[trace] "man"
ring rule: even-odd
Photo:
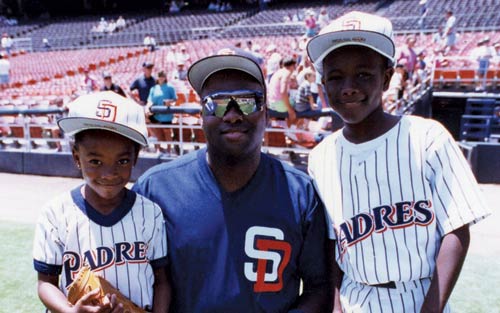
[[[103,75],[103,81],[104,85],[101,87],[101,91],[112,91],[124,97],[126,97],[126,95],[122,88],[118,85],[114,84],[112,80],[112,76],[110,72],[104,72]]]
[[[313,177],[332,221],[331,237],[334,241],[336,260],[333,264],[335,287],[335,312],[450,312],[447,302],[460,272],[469,245],[469,226],[486,217],[489,213],[482,201],[481,193],[466,161],[457,145],[447,130],[439,122],[414,116],[395,116],[384,112],[381,98],[383,91],[387,90],[393,71],[395,49],[390,21],[381,17],[360,12],[350,12],[334,21],[309,42],[307,51],[316,68],[321,72],[329,103],[342,119],[345,126],[322,141],[310,154],[309,171]]]
[[[144,106],[146,105],[150,90],[156,83],[155,79],[152,75],[152,71],[155,64],[145,61],[142,66],[143,70],[143,75],[139,77],[131,84],[130,89],[134,97],[138,98],[139,103]]]
[[[444,53],[446,54],[448,53],[455,48],[456,38],[456,18],[453,14],[453,10],[447,10],[445,14],[446,14],[446,22],[444,28],[443,34],[445,41],[445,43],[443,49]]]
[[[98,90],[98,84],[96,78],[91,74],[89,69],[85,68],[83,72],[84,76],[81,79],[80,87],[82,95],[83,94],[87,94],[92,93]]]
[[[266,124],[265,79],[259,66],[253,60],[237,55],[218,55],[202,59],[191,66],[188,73],[189,82],[202,99],[203,130],[207,141],[207,147],[151,169],[139,178],[133,189],[157,202],[164,212],[169,250],[169,272],[172,276],[172,312],[180,313],[219,312],[255,313],[262,312],[331,312],[331,302],[326,264],[326,225],[323,207],[316,195],[310,177],[260,152]],[[303,293],[299,295],[299,281],[303,281]]]
[[[5,58],[3,54],[0,53],[0,90],[6,89],[9,85],[10,79],[10,70],[11,72],[10,66],[10,62]]]
[[[174,80],[178,80],[185,81],[187,80],[187,71],[185,67],[185,64],[181,62],[180,61],[177,65],[177,67],[174,71],[173,75],[172,75]]]
[[[11,56],[11,50],[13,45],[13,41],[12,37],[7,34],[8,33],[3,33],[1,41],[1,47],[6,51],[7,55]]]
[[[490,44],[490,37],[485,37],[477,42],[477,47],[471,50],[470,57],[471,61],[477,61],[476,78],[476,91],[485,91],[487,86],[487,74],[491,61],[497,52],[494,49]]]

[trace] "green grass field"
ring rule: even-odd
[[[36,293],[36,275],[33,269],[31,253],[34,229],[33,225],[17,224],[5,222],[0,222],[0,236],[4,250],[0,257],[0,312],[43,312],[44,309],[39,300]],[[488,257],[472,255],[468,255],[462,274],[452,296],[451,301],[453,312],[458,313],[500,313],[500,293],[498,289],[500,278],[500,259],[494,256]]]

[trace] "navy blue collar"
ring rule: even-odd
[[[120,221],[125,215],[127,215],[132,208],[135,202],[136,198],[136,193],[125,188],[126,191],[123,199],[119,206],[112,211],[110,215],[104,215],[99,212],[88,203],[83,197],[80,190],[82,186],[79,186],[71,191],[71,195],[74,202],[81,211],[91,220],[97,224],[102,226],[109,227],[114,225]]]

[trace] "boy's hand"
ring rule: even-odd
[[[100,304],[101,301],[100,290],[99,288],[92,290],[86,294],[79,300],[74,304],[72,312],[78,313],[91,312],[99,313],[110,312],[111,304],[110,299],[105,300],[103,304]]]

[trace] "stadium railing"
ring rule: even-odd
[[[54,135],[54,130],[58,128],[53,118],[51,123],[40,124],[33,121],[32,116],[54,115],[63,116],[67,110],[63,108],[37,109],[13,109],[0,109],[0,149],[44,153],[51,152],[55,153],[69,151],[69,138],[62,135],[58,136]],[[183,107],[152,107],[152,113],[166,113],[175,114],[177,120],[175,124],[169,125],[148,124],[148,128],[171,128],[177,136],[170,141],[158,141],[153,137],[149,137],[150,144],[143,153],[157,153],[154,151],[150,151],[155,144],[169,144],[178,147],[178,155],[203,147],[205,142],[200,123],[190,123],[188,117],[200,117],[201,106],[185,106]],[[297,114],[297,118],[317,119],[323,117],[329,118],[329,128],[312,131],[300,129],[267,127],[266,132],[266,138],[264,142],[263,151],[279,154],[286,152],[292,152],[306,155],[315,144],[301,145],[301,141],[286,140],[288,141],[277,142],[276,138],[272,138],[274,134],[278,134],[282,139],[304,135],[308,138],[318,140],[329,134],[333,130],[340,128],[343,124],[337,114],[328,108],[317,111]],[[269,118],[285,118],[288,114],[269,112]],[[5,131],[2,135],[1,130]]]

